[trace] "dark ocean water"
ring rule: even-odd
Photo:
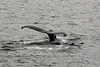
[[[1,0],[0,3],[0,67],[99,67],[100,65],[100,22],[99,24],[100,18],[100,1],[98,0],[52,0],[54,1],[50,0]],[[67,33],[69,35],[66,37],[61,37],[67,42],[58,42],[60,41],[54,42],[49,42],[48,40],[48,36],[45,34],[41,33],[28,29],[23,29],[22,31],[21,27],[25,25],[30,25],[39,27],[46,30],[50,30],[51,29],[55,31],[55,32],[60,31]]]

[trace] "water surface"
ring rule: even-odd
[[[100,25],[99,20],[100,22],[100,1],[96,0],[83,0],[85,1],[79,0],[33,0],[1,0],[0,3],[0,66],[3,67],[74,67],[99,67],[100,65]],[[62,43],[62,44],[58,42],[52,43],[48,42],[47,35],[34,31],[27,29],[22,30],[21,27],[25,25],[31,25],[36,26],[42,28],[46,30],[52,29],[56,32],[57,31],[63,31],[67,33],[68,35],[65,39],[69,42],[67,43]],[[80,47],[76,46],[74,45],[80,45]]]

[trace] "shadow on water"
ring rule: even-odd
[[[81,49],[81,47],[84,43],[85,42],[81,42],[79,41],[84,40],[82,39],[83,35],[81,35],[69,34],[72,36],[68,39],[66,40],[69,42],[66,42],[62,44],[62,43],[57,41],[55,42],[44,41],[40,41],[36,42],[35,40],[35,42],[31,41],[19,40],[21,41],[6,41],[1,45],[0,50],[6,51],[10,51],[23,50],[24,48],[24,51],[27,47],[27,49],[31,47],[32,47],[33,50],[33,48],[38,49],[61,49],[59,48],[64,49],[68,48],[69,50],[69,47],[74,47],[72,46],[77,47],[80,49]],[[78,42],[79,42],[79,43],[78,44]]]
[[[39,42],[31,42],[23,45],[31,46],[30,45],[32,46],[33,45],[61,45],[60,42],[52,42],[46,41],[43,41]]]
[[[19,41],[3,41],[3,42],[0,46],[0,50],[5,51],[15,51],[19,49],[21,50],[22,48],[23,47],[21,42]]]

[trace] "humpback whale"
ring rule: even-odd
[[[38,27],[34,26],[22,26],[21,29],[26,28],[28,28],[42,33],[46,33],[49,37],[49,41],[51,42],[56,40],[57,39],[56,34],[62,34],[64,37],[68,35],[64,32],[53,32],[53,30],[51,30],[47,31]]]

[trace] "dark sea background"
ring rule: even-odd
[[[98,0],[0,0],[0,67],[100,67],[100,1]],[[46,30],[50,30],[51,29],[55,31],[55,32],[60,31],[67,33],[67,37],[64,37],[64,38],[68,43],[61,44],[54,42],[56,43],[50,43],[48,40],[48,36],[45,34],[33,30],[27,29],[23,29],[22,31],[21,27],[26,25],[30,25],[39,27]],[[75,46],[73,45],[78,45],[81,47]],[[71,42],[72,44],[69,43]]]

